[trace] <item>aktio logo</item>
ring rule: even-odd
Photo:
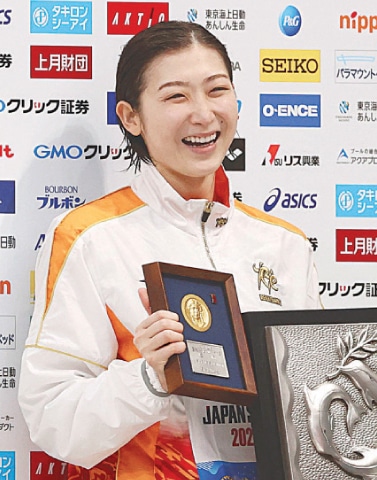
[[[11,23],[11,16],[12,10],[8,9],[0,9],[0,25],[7,25]]]
[[[155,24],[167,21],[169,20],[169,3],[167,2],[160,3],[154,2],[108,2],[107,7],[107,34],[124,35],[134,35],[143,30]]]
[[[321,127],[321,122],[320,95],[310,95],[302,94],[298,95],[284,94],[260,94],[260,126],[271,127]]]
[[[67,463],[57,460],[43,452],[32,451],[30,454],[30,480],[67,480],[68,476],[68,467]]]
[[[296,35],[299,31],[301,27],[302,22],[301,15],[298,9],[294,6],[290,5],[285,8],[281,14],[279,19],[279,23],[280,29],[284,35],[288,36],[292,36]]]
[[[366,31],[372,34],[377,28],[377,15],[372,15],[368,16],[364,15],[360,15],[355,11],[348,15],[340,15],[340,29],[350,29],[355,30],[359,33]]]
[[[292,193],[286,193],[282,195],[282,192],[280,188],[275,188],[270,191],[270,196],[266,200],[264,204],[264,211],[269,212],[273,209],[280,204],[281,208],[288,209],[297,209],[301,208],[308,209],[312,209],[316,208],[317,204],[317,193]]]

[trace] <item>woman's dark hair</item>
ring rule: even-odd
[[[139,107],[140,96],[145,87],[144,80],[144,74],[151,63],[157,57],[166,53],[170,53],[184,49],[196,43],[215,50],[219,53],[223,60],[231,81],[233,81],[232,66],[226,48],[215,36],[199,24],[180,21],[170,21],[157,24],[140,32],[131,39],[124,47],[119,60],[116,75],[116,103],[123,100],[129,103],[136,111]],[[134,165],[136,170],[140,169],[141,162],[152,163],[148,150],[141,135],[135,136],[125,129],[119,117],[118,122],[126,143],[127,157],[130,161],[130,166]]]

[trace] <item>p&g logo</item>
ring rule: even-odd
[[[285,8],[281,14],[279,19],[279,23],[280,29],[284,35],[288,36],[292,36],[296,35],[299,31],[301,27],[302,22],[300,13],[298,9],[294,6],[290,5]]]

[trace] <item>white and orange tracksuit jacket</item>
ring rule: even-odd
[[[136,325],[147,316],[138,297],[138,288],[144,286],[142,265],[156,261],[233,273],[241,311],[321,308],[317,278],[309,242],[301,232],[291,225],[232,199],[227,178],[221,167],[217,172],[215,202],[209,209],[206,200],[197,199],[186,201],[176,193],[153,166],[143,165],[141,174],[135,178],[131,186],[119,190],[61,216],[54,221],[38,258],[36,273],[36,305],[22,361],[19,401],[34,443],[50,455],[70,463],[69,479],[143,480],[152,479],[256,479],[253,440],[248,408],[173,395],[160,397],[148,388],[142,373],[143,360],[132,342]],[[273,282],[268,283],[259,273],[261,268],[273,274]],[[207,220],[203,214],[205,209],[210,210]]]

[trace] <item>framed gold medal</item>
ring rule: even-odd
[[[256,394],[256,389],[249,351],[232,274],[158,262],[142,265],[152,311],[167,310],[176,312],[184,326],[184,337],[187,348],[182,354],[171,356],[165,368],[165,372],[169,393],[223,402],[247,405],[251,403]]]

